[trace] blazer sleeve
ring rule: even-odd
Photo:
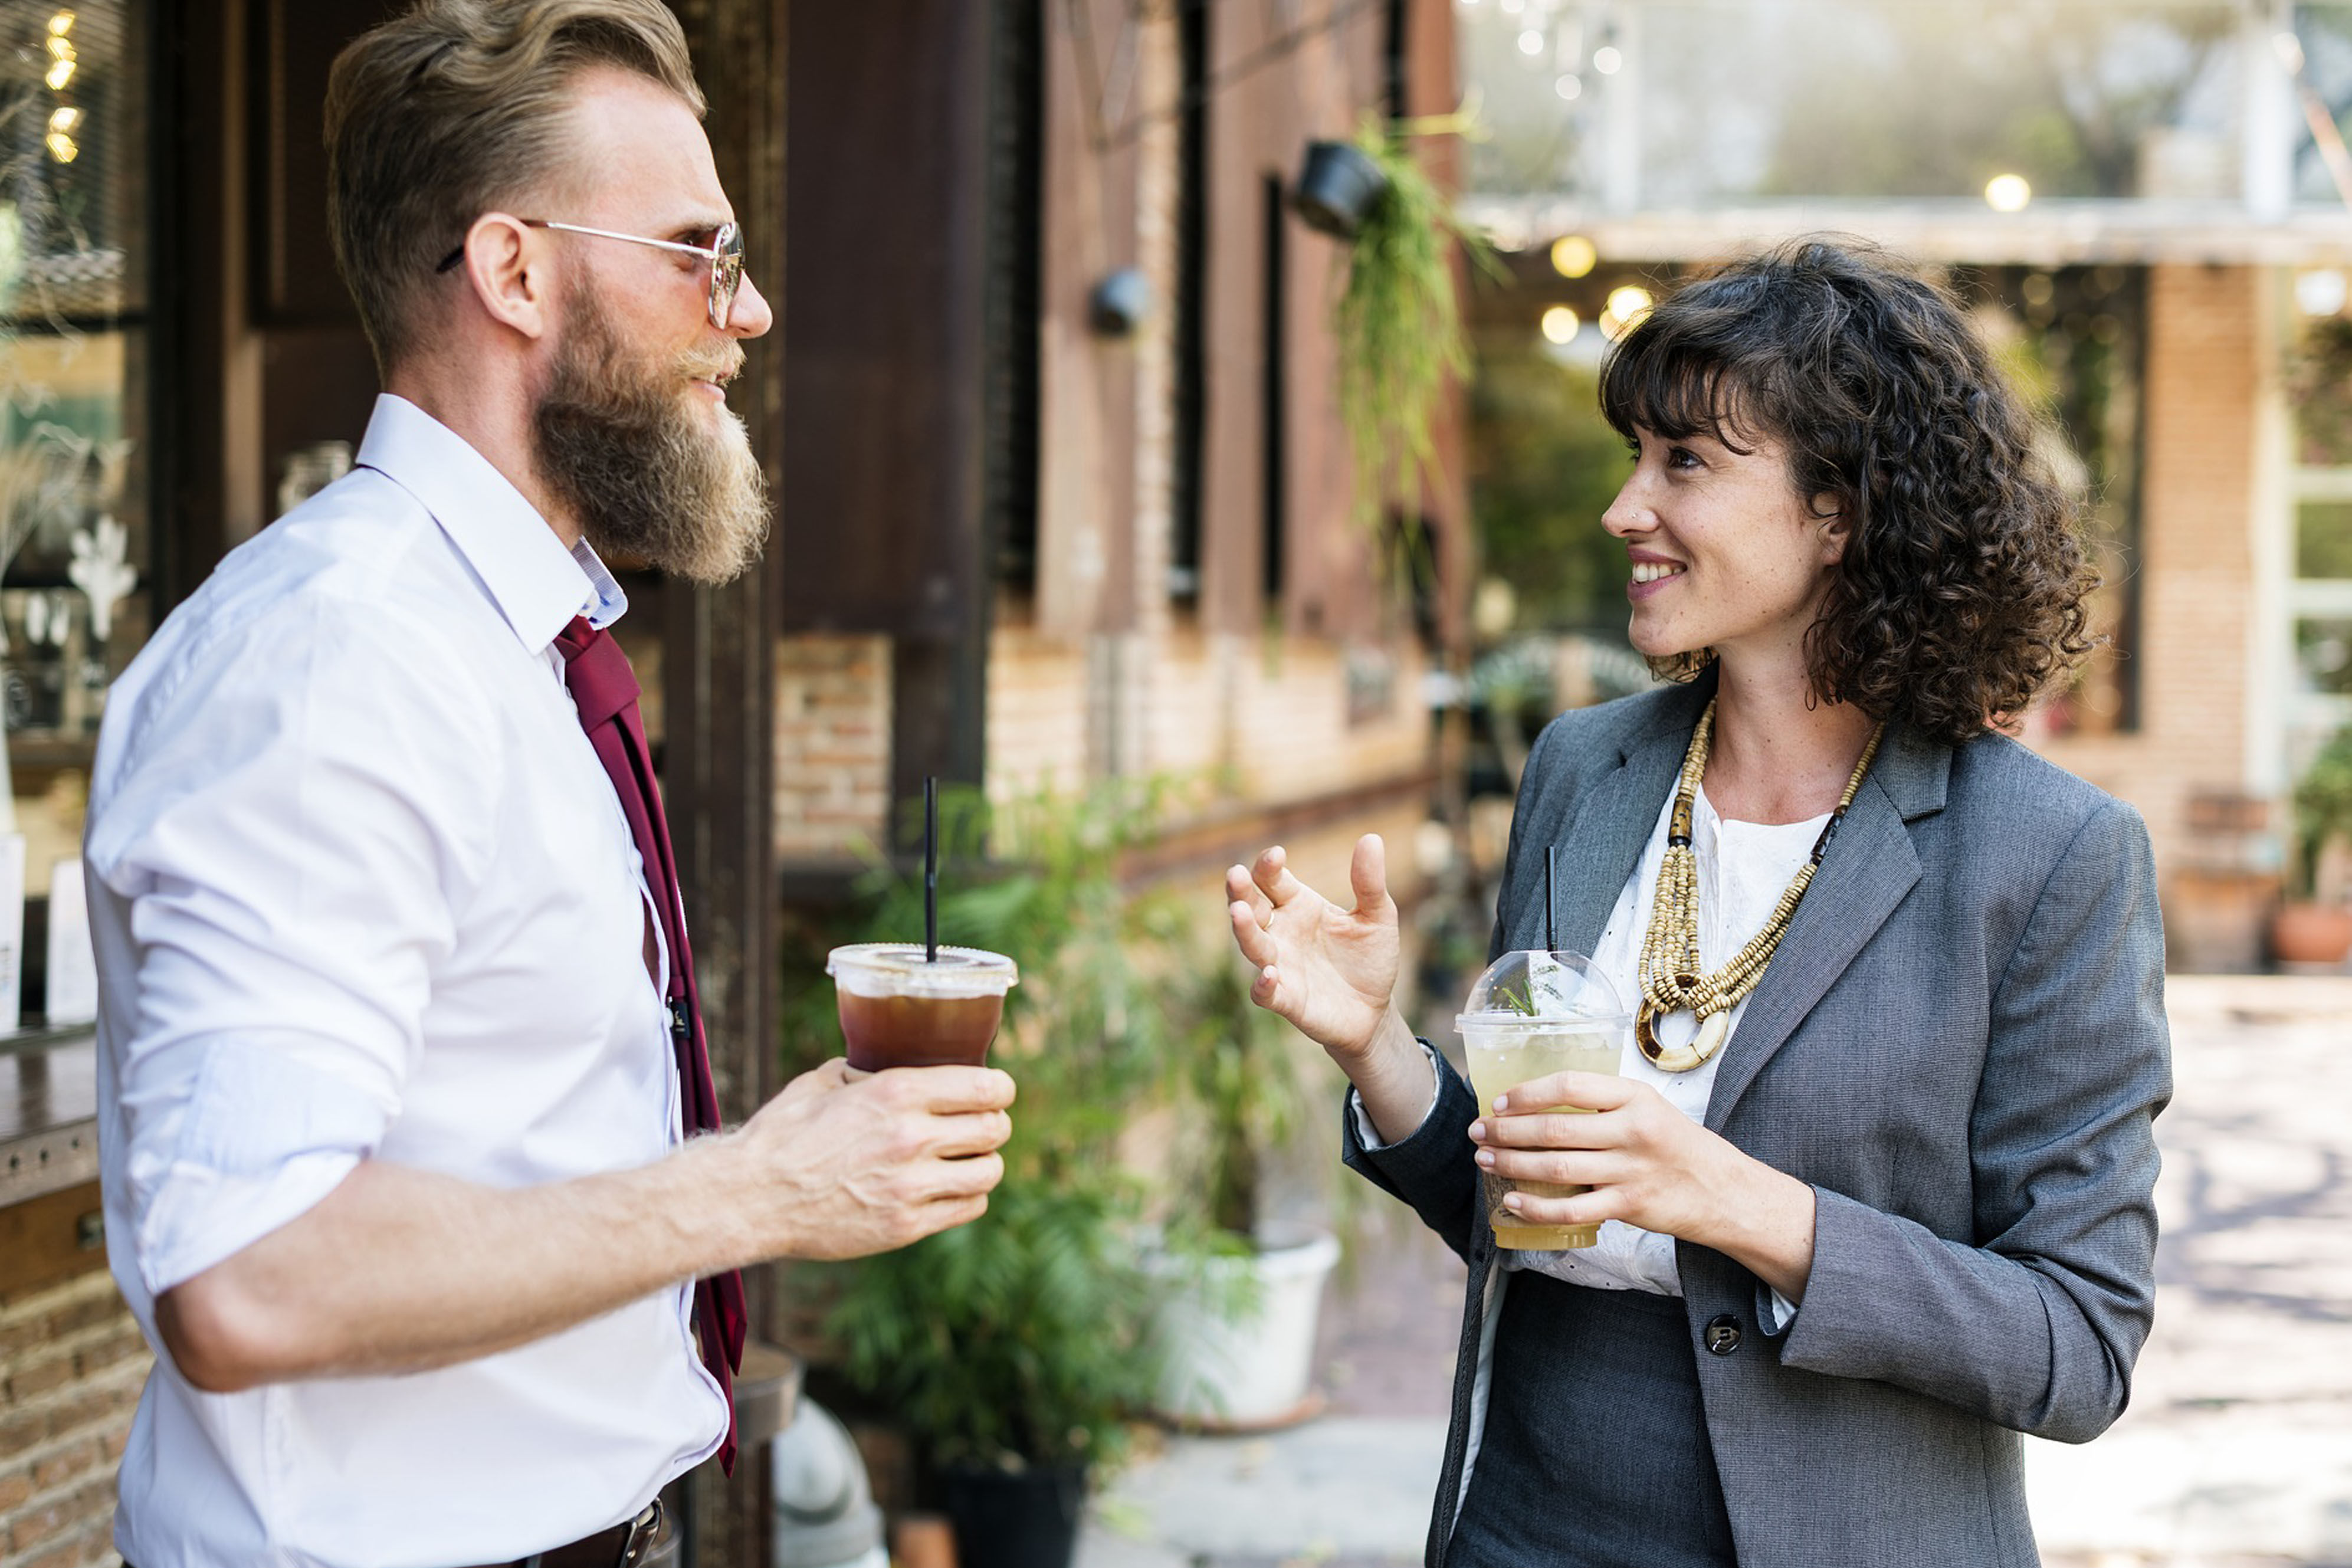
[[[2163,939],[2147,834],[2136,811],[2111,800],[2084,822],[2046,882],[1993,994],[1985,1064],[1969,1128],[1977,1246],[1956,1241],[1832,1192],[1817,1189],[1815,1258],[1804,1297],[1781,1348],[1783,1363],[1831,1375],[1880,1380],[1929,1395],[2015,1430],[2059,1441],[2085,1442],[2105,1430],[2126,1408],[2132,1368],[2152,1324],[2157,1223],[2152,1192],[2159,1166],[2151,1124],[2170,1096],[2169,1042],[2162,999]]]
[[[1452,1064],[1423,1041],[1438,1077],[1435,1102],[1418,1128],[1396,1142],[1373,1149],[1364,1142],[1351,1093],[1342,1099],[1342,1162],[1378,1187],[1408,1204],[1433,1231],[1466,1262],[1472,1261],[1472,1247],[1480,1219],[1477,1171],[1465,1132],[1478,1112],[1475,1095]]]

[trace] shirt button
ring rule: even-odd
[[[1720,1314],[1708,1321],[1704,1331],[1704,1342],[1709,1352],[1717,1356],[1727,1356],[1735,1352],[1741,1343],[1742,1334],[1738,1319],[1730,1314]]]

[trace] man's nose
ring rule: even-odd
[[[740,338],[755,338],[764,335],[773,325],[773,312],[747,271],[742,277],[732,302],[726,328],[728,334]]]

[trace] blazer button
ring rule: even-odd
[[[1735,1352],[1741,1343],[1742,1334],[1738,1319],[1730,1314],[1718,1314],[1706,1323],[1704,1330],[1704,1341],[1706,1350],[1717,1356],[1727,1356]]]

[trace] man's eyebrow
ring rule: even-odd
[[[692,242],[711,235],[732,219],[717,216],[699,216],[681,222],[669,231],[668,237],[681,242]]]

